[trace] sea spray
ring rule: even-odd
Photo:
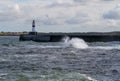
[[[69,47],[70,46],[74,47],[75,48],[84,49],[88,48],[88,46],[86,42],[82,39],[78,38],[71,38],[70,40],[70,38],[66,36],[64,39],[63,37],[64,45]]]
[[[87,43],[82,39],[76,38],[72,38],[69,42],[69,43],[72,47],[77,48],[84,49],[88,47]]]

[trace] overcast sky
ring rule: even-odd
[[[1,0],[0,3],[0,31],[17,31],[15,32],[22,31],[31,31],[31,24],[33,19],[37,20],[36,21],[36,31],[41,32],[93,32],[116,31],[120,31],[120,0]]]

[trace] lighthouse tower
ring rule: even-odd
[[[35,20],[33,20],[32,25],[32,31],[28,33],[30,34],[28,35],[37,35],[37,33],[35,29]]]
[[[35,32],[35,20],[33,20],[32,25],[32,32]]]

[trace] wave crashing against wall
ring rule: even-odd
[[[64,37],[63,39],[65,46],[69,46],[68,47],[70,46],[75,48],[84,49],[88,48],[88,46],[86,42],[82,39],[78,38],[71,38],[71,39],[68,37]]]

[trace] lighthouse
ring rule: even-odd
[[[35,32],[35,20],[33,20],[32,25],[32,32]]]
[[[35,29],[35,20],[33,20],[32,25],[32,31],[28,33],[30,34],[28,35],[37,35],[37,33]]]

